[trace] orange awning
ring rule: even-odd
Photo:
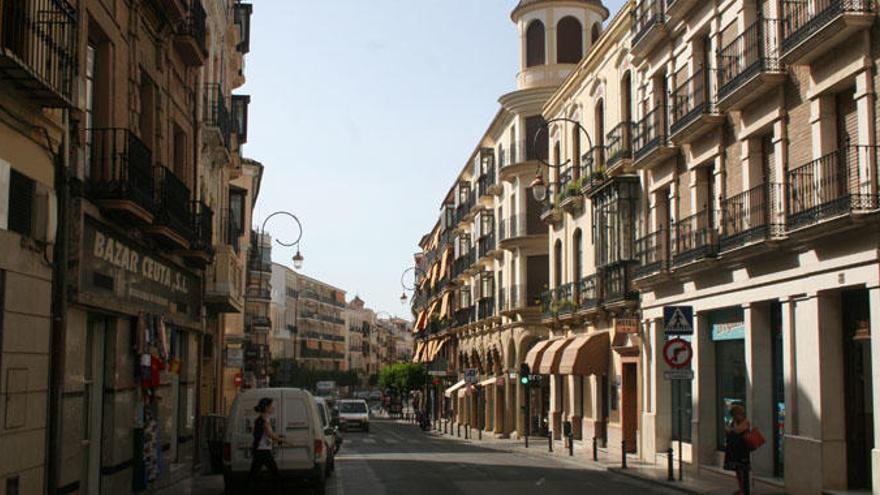
[[[574,339],[557,339],[550,345],[547,348],[543,354],[538,370],[539,374],[554,374],[558,373],[560,362],[565,349],[569,346]]]
[[[608,331],[574,338],[564,351],[559,366],[558,373],[566,375],[599,375],[607,372],[610,340]]]
[[[450,338],[445,338],[440,341],[435,349],[434,349],[432,357],[432,362],[434,359],[440,352],[446,343],[449,339]]]
[[[424,329],[425,325],[426,318],[427,312],[426,310],[421,310],[418,317],[416,321],[415,329],[414,334]]]
[[[544,340],[536,343],[528,352],[524,361],[529,367],[532,373],[538,373],[537,368],[546,349],[550,344],[554,342],[553,340]]]
[[[439,270],[439,276],[442,280],[442,278],[446,272],[448,260],[450,249],[448,248],[444,250],[441,260]]]
[[[421,354],[424,348],[424,342],[416,342],[416,345],[412,361],[415,363],[421,362],[420,361]]]
[[[431,362],[432,358],[433,351],[437,344],[437,340],[431,340],[426,343],[426,347],[422,357],[422,362]]]
[[[440,317],[442,318],[446,316],[449,309],[449,299],[451,293],[447,291],[447,292],[443,294],[442,299],[440,310]]]

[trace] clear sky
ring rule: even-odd
[[[245,155],[261,162],[266,167],[255,213],[255,226],[272,211],[288,210],[305,224],[301,246],[305,261],[302,272],[348,291],[348,300],[357,293],[371,308],[410,318],[409,307],[399,304],[401,272],[412,265],[419,238],[432,227],[438,216],[440,203],[498,108],[497,97],[514,89],[518,63],[518,41],[509,14],[517,0],[254,0],[251,46],[245,65],[247,84],[236,92],[252,95]],[[266,231],[286,242],[297,234],[292,221],[282,216],[271,219]],[[290,266],[294,251],[274,245],[273,260]],[[605,1],[613,15],[624,0]]]

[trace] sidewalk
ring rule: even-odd
[[[619,450],[615,455],[604,449],[598,449],[598,461],[592,461],[592,443],[575,440],[573,456],[569,456],[569,449],[563,441],[557,440],[553,442],[553,453],[549,452],[548,437],[529,437],[529,448],[525,447],[523,440],[498,439],[491,433],[483,432],[481,441],[477,429],[471,429],[470,438],[464,439],[465,426],[461,426],[461,437],[455,437],[455,423],[451,423],[453,436],[441,431],[432,430],[426,433],[434,436],[456,441],[478,444],[483,447],[514,452],[527,455],[550,457],[561,463],[586,469],[600,469],[648,481],[688,493],[704,495],[728,495],[737,491],[738,487],[733,473],[710,467],[702,467],[698,470],[691,465],[685,464],[684,481],[677,481],[679,475],[677,459],[674,468],[675,481],[668,481],[667,454],[658,454],[656,465],[642,462],[632,455],[627,455],[627,468],[622,468],[622,460]],[[784,494],[784,488],[760,480],[753,480],[751,493],[755,495],[771,495]]]

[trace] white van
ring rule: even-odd
[[[251,465],[251,451],[253,444],[253,424],[258,415],[254,408],[263,397],[273,399],[274,412],[270,420],[274,433],[283,435],[286,441],[292,443],[293,447],[276,445],[272,451],[284,484],[304,484],[312,487],[314,493],[323,495],[325,490],[327,451],[322,422],[316,401],[308,391],[294,388],[263,388],[242,390],[236,398],[227,419],[223,450],[225,491],[227,495],[248,493],[248,477]]]

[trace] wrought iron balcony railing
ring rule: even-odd
[[[191,202],[190,191],[186,184],[173,172],[163,165],[156,165],[155,185],[156,193],[155,223],[169,227],[188,240],[193,239]]]
[[[184,41],[178,44],[182,47],[182,53],[189,64],[198,66],[207,56],[206,34],[207,32],[207,14],[200,0],[191,0],[188,13],[183,22],[179,25],[177,33],[179,39]]]
[[[718,100],[721,102],[746,86],[746,83],[765,71],[779,71],[781,67],[778,54],[778,45],[776,37],[778,20],[772,19],[759,18],[742,33],[718,52]]]
[[[223,143],[228,149],[231,147],[232,119],[226,102],[226,98],[221,84],[215,83],[210,83],[205,85],[204,92],[204,122],[206,126],[217,129],[220,134]]]
[[[636,255],[637,265],[634,271],[634,278],[640,278],[650,276],[662,272],[668,268],[669,252],[669,237],[667,229],[661,229],[636,240]]]
[[[479,238],[477,244],[478,254],[478,258],[483,258],[488,256],[491,251],[495,250],[496,246],[496,237],[494,231]]]
[[[734,196],[722,200],[722,225],[720,241],[720,248],[722,252],[783,235],[785,226],[782,205],[782,185],[777,183],[764,183]]]
[[[878,195],[870,191],[870,185],[862,183],[859,173],[860,168],[865,169],[876,167],[878,146],[853,146],[842,148],[787,172],[786,179],[786,194],[788,209],[787,223],[788,229],[792,230],[812,225],[834,217],[845,215],[861,210],[873,210],[878,208]]]
[[[475,313],[473,305],[467,307],[461,308],[455,311],[453,318],[456,326],[463,326],[474,322]]]
[[[582,156],[580,173],[581,179],[581,186],[588,195],[596,188],[604,183],[608,176],[605,159],[607,152],[606,148],[602,146],[595,146]]]
[[[495,299],[491,297],[487,297],[479,300],[477,304],[477,320],[481,320],[495,316]]]
[[[86,129],[86,138],[88,145],[86,190],[94,198],[100,200],[108,200],[131,201],[150,214],[154,213],[155,189],[151,152],[141,140],[127,129],[108,128],[106,129]]]
[[[675,134],[696,121],[700,115],[715,112],[713,96],[709,93],[708,73],[700,66],[689,78],[674,89],[671,95],[670,128],[671,134]]]
[[[781,0],[782,31],[781,50],[783,54],[790,51],[832,24],[835,19],[843,15],[854,14],[862,14],[869,15],[875,13],[875,0]]]
[[[611,169],[624,160],[632,159],[632,133],[633,123],[630,121],[624,121],[615,126],[606,136],[606,164],[607,168]]]
[[[663,0],[641,0],[635,7],[632,12],[632,26],[631,30],[632,34],[632,44],[637,45],[652,28],[661,25],[665,22],[665,10]]]
[[[697,213],[678,221],[675,225],[673,264],[679,266],[715,256],[718,252],[717,235],[713,221],[714,217],[712,209],[705,209]]]
[[[206,252],[210,254],[213,253],[213,210],[202,201],[196,200],[192,204],[192,228],[193,234],[191,246],[193,250]]]
[[[598,307],[601,301],[599,278],[598,274],[592,274],[581,278],[578,282],[576,302],[578,310],[589,310]]]
[[[602,299],[605,304],[609,304],[622,301],[638,300],[639,294],[634,288],[632,282],[635,262],[631,261],[620,261],[601,268]]]
[[[661,103],[656,106],[645,114],[642,119],[637,122],[634,127],[633,145],[634,151],[634,159],[639,160],[645,157],[657,148],[666,144],[667,140],[666,117],[667,109],[665,104]]]

